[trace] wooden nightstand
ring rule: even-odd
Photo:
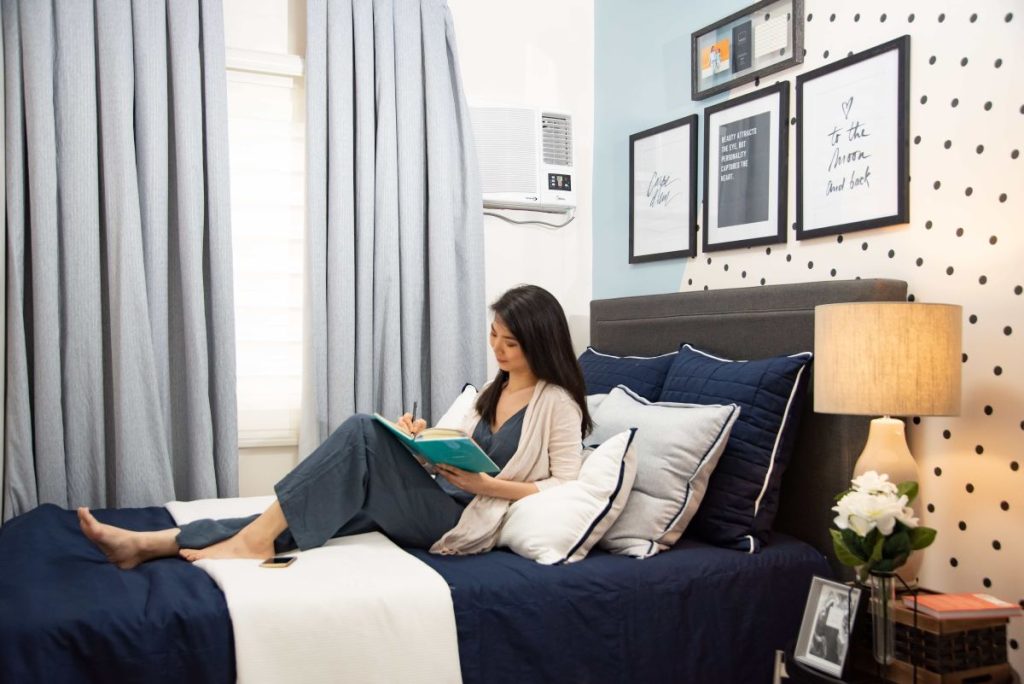
[[[813,669],[792,658],[792,651],[786,654],[785,665],[787,676],[774,684],[884,684],[885,680],[868,672],[858,670],[851,666],[847,666],[847,671],[842,678],[837,678]]]

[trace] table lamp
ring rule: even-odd
[[[814,410],[821,413],[881,416],[871,420],[867,442],[855,465],[855,477],[869,470],[888,474],[891,482],[919,481],[918,469],[907,445],[903,421],[891,416],[959,415],[961,389],[961,339],[962,309],[959,305],[893,302],[856,302],[821,305],[815,308]],[[914,580],[920,558],[900,575]],[[913,506],[920,515],[919,500]]]

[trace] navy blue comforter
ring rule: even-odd
[[[205,572],[178,558],[155,560],[126,573],[113,566],[79,531],[76,513],[45,504],[0,526],[0,682],[25,683],[117,682],[122,683],[227,683],[236,680],[232,626],[222,592]],[[173,520],[164,508],[151,508],[94,511],[98,520],[138,531],[173,527]]]
[[[771,682],[774,649],[783,649],[796,637],[812,575],[830,575],[826,562],[810,545],[778,535],[757,554],[750,555],[684,539],[668,551],[643,561],[594,551],[583,561],[565,566],[543,566],[503,550],[472,557],[441,557],[414,550],[410,551],[445,577],[452,590],[464,682],[683,683]]]
[[[643,561],[596,552],[580,563],[556,567],[543,566],[501,550],[473,557],[442,557],[411,551],[445,578],[452,589],[463,678],[467,684],[503,682],[770,682],[773,651],[795,638],[812,574],[828,574],[824,560],[809,545],[779,537],[754,556],[683,540],[670,551]],[[224,597],[206,573],[176,558],[150,562],[131,572],[118,571],[79,532],[75,513],[44,505],[0,527],[0,682],[234,682],[235,676],[233,637]],[[132,529],[161,529],[174,524],[164,508],[96,511],[98,519]]]

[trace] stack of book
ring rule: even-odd
[[[987,594],[977,593],[933,594],[923,594],[903,596],[903,603],[908,608],[941,620],[959,620],[1018,617],[1024,613],[1020,606],[1002,600]]]
[[[1007,621],[1023,612],[1019,606],[982,594],[935,594],[922,591],[916,595],[916,613],[914,595],[902,595],[893,606],[895,625],[895,660],[881,669],[885,680],[898,683],[933,684],[961,684],[972,681],[1005,684],[1012,681],[1012,672],[1007,661]],[[864,633],[861,649],[865,658],[870,660],[870,634]],[[875,667],[873,661],[869,663],[862,660],[861,666]]]

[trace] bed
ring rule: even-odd
[[[581,562],[555,566],[540,565],[502,549],[472,557],[440,557],[416,550],[408,551],[438,573],[450,588],[458,640],[458,657],[463,682],[561,681],[584,682],[770,681],[774,653],[795,638],[811,576],[841,574],[826,527],[833,494],[845,488],[868,427],[866,418],[814,414],[805,400],[795,450],[784,476],[774,530],[758,554],[717,547],[688,534],[666,552],[641,561],[595,549]],[[78,532],[74,512],[43,505],[0,527],[0,681],[232,682],[237,677],[231,620],[223,595],[205,572],[177,559],[156,560],[128,573],[113,568]],[[859,280],[596,300],[591,305],[591,345],[610,354],[655,355],[675,350],[682,341],[735,360],[813,350],[813,307],[840,301],[905,300],[906,283],[887,280]],[[174,523],[164,507],[100,511],[100,519],[134,529],[160,529]]]

